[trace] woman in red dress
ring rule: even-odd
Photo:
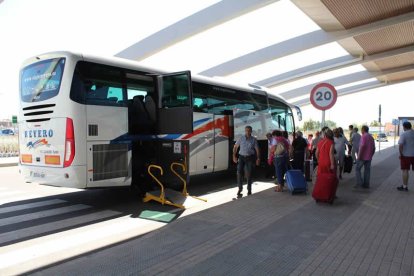
[[[318,161],[318,165],[317,176],[321,173],[335,173],[335,165],[334,148],[334,144],[333,131],[329,129],[328,128],[325,132],[324,138],[317,144],[316,157]]]

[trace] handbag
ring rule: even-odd
[[[275,153],[270,153],[267,161],[268,165],[271,166],[273,164],[274,154]]]
[[[282,155],[286,152],[285,145],[284,147],[283,142],[278,142],[276,146],[275,152],[276,156]]]

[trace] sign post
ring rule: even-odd
[[[394,149],[396,145],[396,137],[397,125],[399,125],[399,121],[398,119],[394,119],[393,118],[392,123],[394,126]]]
[[[312,105],[316,108],[320,110],[322,110],[322,116],[321,127],[325,127],[325,111],[329,109],[336,103],[337,97],[337,92],[335,88],[330,84],[326,83],[320,83],[315,86],[311,91],[310,96],[310,101]]]
[[[378,140],[379,154],[381,151],[381,140],[380,136],[381,132],[381,104],[379,104],[379,121],[378,119],[379,125],[379,136]]]
[[[12,115],[12,121],[13,131],[15,135],[16,133],[17,118],[17,115]]]

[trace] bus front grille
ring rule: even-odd
[[[128,177],[128,144],[101,144],[99,145],[93,145],[93,181],[96,181],[121,177]]]

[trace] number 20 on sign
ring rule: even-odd
[[[336,102],[337,98],[337,92],[335,88],[330,84],[326,83],[320,83],[313,88],[310,94],[310,101],[314,107],[320,110],[327,110],[331,108]]]

